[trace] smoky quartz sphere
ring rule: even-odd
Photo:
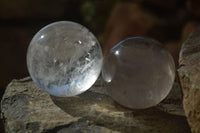
[[[141,37],[135,37],[129,38],[124,40],[120,42],[111,49],[104,59],[102,70],[102,74],[103,78],[107,83],[107,89],[109,94],[115,101],[124,106],[129,108],[136,109],[142,109],[154,106],[160,102],[167,96],[171,89],[175,78],[175,67],[173,59],[169,52],[164,49],[159,42],[154,40]]]
[[[27,64],[30,75],[35,83],[42,89],[51,94],[56,96],[65,97],[74,96],[80,94],[90,88],[94,83],[97,79],[100,73],[103,59],[102,55],[102,51],[98,41],[92,33],[88,29],[77,23],[68,21],[60,21],[48,25],[41,29],[33,38],[28,48],[27,57]]]

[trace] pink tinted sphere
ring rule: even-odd
[[[107,89],[109,94],[115,101],[124,106],[129,108],[136,109],[141,109],[151,107],[156,105],[162,101],[168,94],[172,88],[175,77],[175,67],[173,59],[169,52],[163,48],[163,46],[158,42],[154,40],[146,38],[140,37],[133,37],[124,40],[120,42],[111,49],[104,59],[103,65],[102,72],[103,79],[107,82]]]

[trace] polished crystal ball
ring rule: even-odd
[[[103,79],[107,82],[107,89],[109,94],[115,101],[124,106],[129,108],[136,109],[141,109],[151,107],[156,105],[160,102],[167,96],[171,89],[175,78],[175,67],[173,59],[169,52],[164,49],[162,45],[158,42],[154,40],[141,37],[133,37],[124,40],[120,42],[111,49],[104,59],[103,67],[102,72]]]
[[[41,29],[33,38],[28,48],[27,57],[27,64],[30,75],[35,83],[42,89],[51,94],[56,96],[65,97],[74,96],[79,94],[85,91],[91,87],[97,79],[100,73],[103,59],[102,55],[102,51],[98,41],[92,33],[86,28],[80,24],[68,21],[60,21],[48,25]]]

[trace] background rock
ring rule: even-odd
[[[169,50],[174,60],[176,68],[178,65],[179,54],[181,47],[181,43],[179,41],[175,41],[173,42],[167,42],[165,45],[164,43],[166,50],[167,48],[168,52]]]
[[[178,7],[182,4],[180,3],[184,3],[184,1],[182,0],[169,0],[164,2],[159,0],[141,0],[142,4],[146,6],[147,8],[151,8],[152,10],[157,11],[158,14],[158,11],[164,13],[168,13],[166,12],[171,13],[173,12],[178,9],[176,8]]]
[[[1,0],[0,3],[0,18],[5,19],[31,19],[29,18],[43,19],[53,17],[60,17],[64,15],[68,8],[69,9],[74,3],[71,1],[67,1],[59,0],[55,1],[41,0],[28,0],[30,1],[22,0],[17,0],[13,1],[9,0]]]
[[[154,26],[157,21],[158,18],[154,15],[150,13],[141,6],[141,5],[133,3],[124,3],[118,5],[114,8],[108,21],[106,27],[105,43],[103,46],[103,51],[104,55],[117,43],[122,40],[128,37],[137,36],[143,36],[147,35],[147,32]]]
[[[172,13],[167,15],[163,15],[163,13],[159,12],[155,13],[151,8],[148,8],[148,3],[153,5],[156,6],[155,2],[156,3],[160,6],[160,9],[162,7],[159,2],[157,0],[153,2],[152,0],[147,2],[146,0],[142,2],[135,3],[131,2],[127,2],[119,4],[114,7],[108,20],[107,23],[105,30],[105,39],[103,47],[103,54],[106,55],[106,54],[114,45],[123,40],[126,38],[131,37],[138,36],[149,37],[159,41],[167,48],[172,55],[177,66],[178,62],[178,57],[181,45],[180,40],[181,40],[181,36],[182,28],[187,19],[187,15],[183,9],[178,6],[178,7],[175,6],[178,2],[178,0],[173,2],[169,0],[169,5],[165,8],[169,8],[172,3],[175,5],[171,8],[177,7],[176,8],[176,10]],[[152,8],[155,9],[157,8]]]
[[[33,132],[37,133],[42,132],[56,132],[60,133],[67,132],[74,133],[78,132],[105,133],[116,133],[120,132],[125,133],[130,133],[134,132],[141,133],[189,133],[190,131],[185,118],[181,112],[176,115],[169,114],[170,109],[166,106],[159,105],[159,106],[143,110],[131,110],[123,107],[113,101],[106,93],[106,87],[103,83],[101,79],[97,81],[93,87],[88,91],[78,96],[66,98],[51,96],[45,92],[39,89],[29,78],[20,80],[13,80],[8,86],[1,102],[2,111],[1,115],[5,125],[6,132]],[[161,104],[170,106],[172,111],[177,109],[169,105],[173,104],[169,102],[178,96],[173,97],[174,92]],[[179,99],[180,101],[181,96],[178,90]],[[181,108],[180,104],[178,108]],[[166,112],[162,111],[165,110]]]
[[[186,41],[191,33],[197,28],[199,24],[197,22],[193,21],[189,21],[186,23],[185,24],[183,27],[181,37],[182,35],[181,40],[181,41],[183,44],[185,40]]]
[[[200,116],[200,69],[200,27],[198,27],[184,43],[183,43],[180,54],[179,63],[181,67],[178,70],[178,72],[182,88],[183,94],[183,106],[190,126],[193,133],[199,133],[200,131],[200,120],[199,122]]]
[[[200,1],[198,0],[187,0],[186,4],[187,8],[190,12],[190,13],[194,15],[194,16],[199,18],[200,16],[200,7],[199,9]]]

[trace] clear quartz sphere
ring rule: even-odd
[[[72,22],[68,21],[60,21],[48,25],[41,29],[33,38],[28,48],[27,55],[27,65],[30,75],[35,83],[42,89],[51,94],[56,96],[65,97],[74,96],[79,94],[85,91],[91,87],[97,79],[100,73],[102,65],[103,60],[102,51],[98,41],[92,33],[88,29],[77,23]]]
[[[124,106],[129,108],[136,109],[142,109],[154,106],[163,100],[168,94],[172,88],[175,77],[175,67],[173,59],[170,53],[163,48],[160,43],[154,40],[141,37],[133,37],[124,40],[120,42],[111,49],[104,59],[102,70],[102,74],[103,78],[107,83],[107,90],[109,94],[115,101]]]

